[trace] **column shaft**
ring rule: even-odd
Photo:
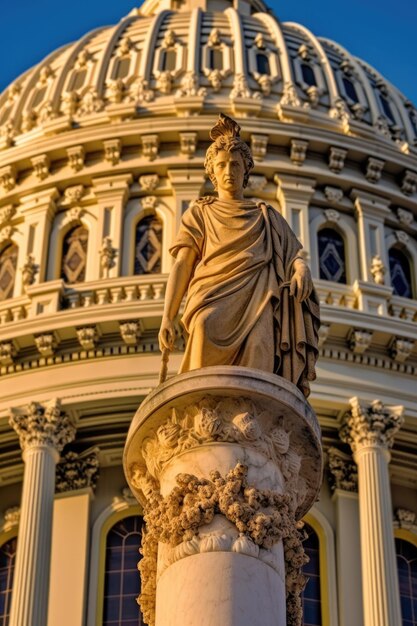
[[[378,446],[366,446],[356,453],[356,461],[358,465],[360,518],[363,585],[364,619],[365,626],[398,626],[401,622],[401,613],[396,560],[392,521],[392,509],[388,467],[387,451]]]
[[[21,507],[21,515],[19,531],[10,622],[10,626],[46,626],[47,618],[52,518],[55,477],[55,466],[58,456],[56,450],[45,445],[31,447],[25,451],[25,469]]]

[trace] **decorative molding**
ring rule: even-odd
[[[181,154],[187,157],[187,159],[192,159],[196,153],[198,138],[198,134],[195,132],[179,132],[180,140],[180,148]]]
[[[330,147],[329,155],[329,159],[328,163],[329,169],[335,173],[341,173],[343,169],[345,164],[345,160],[348,152],[346,149],[334,147]]]
[[[156,134],[150,134],[148,135],[142,135],[141,141],[142,139],[143,154],[149,161],[153,161],[157,158],[159,149],[159,136]]]
[[[328,186],[327,185],[324,189],[324,193],[327,200],[330,202],[340,203],[342,200],[344,195],[342,189],[338,187]]]
[[[385,161],[373,157],[369,157],[367,162],[366,171],[365,175],[368,181],[375,184],[380,180],[385,163]]]
[[[120,332],[121,336],[124,342],[129,346],[133,345],[137,345],[141,335],[141,327],[139,321],[129,321],[125,322],[119,322]]]
[[[61,206],[70,207],[78,205],[85,193],[85,187],[81,184],[73,185],[66,188],[62,197],[59,203]]]
[[[189,97],[196,97],[194,96],[204,97],[208,91],[203,87],[199,87],[199,78],[198,74],[193,71],[188,71],[190,72],[186,72],[181,82],[181,86],[176,92],[175,96],[180,98]]]
[[[16,176],[17,174],[15,165],[7,165],[0,169],[0,186],[3,190],[4,194],[14,189],[16,185]]]
[[[290,159],[295,165],[299,166],[303,165],[306,158],[309,142],[303,140],[293,139],[291,140]]]
[[[342,441],[350,445],[354,454],[364,447],[381,447],[385,449],[390,449],[393,445],[395,435],[401,427],[404,421],[403,412],[404,406],[386,406],[379,400],[375,400],[369,404],[361,402],[356,396],[350,400],[351,410],[345,414],[339,434]]]
[[[411,226],[414,220],[414,216],[412,212],[401,208],[398,208],[396,212],[398,218],[401,224],[405,226]]]
[[[405,232],[400,230],[394,232],[394,235],[398,242],[404,245],[405,247],[409,243],[410,239],[409,235]]]
[[[401,186],[401,190],[405,195],[410,196],[416,192],[417,188],[417,173],[409,170],[405,170],[402,181]]]
[[[99,475],[99,448],[92,448],[79,454],[73,451],[70,451],[63,455],[56,467],[56,479],[55,488],[57,493],[61,493],[80,489],[89,488],[95,491]]]
[[[99,251],[100,260],[101,276],[103,278],[108,278],[110,269],[115,266],[115,258],[117,254],[117,250],[112,246],[112,239],[107,236],[103,238],[101,247]]]
[[[266,156],[269,137],[270,136],[266,135],[253,133],[251,135],[251,150],[253,158],[258,161],[263,161]]]
[[[10,204],[10,205],[5,206],[0,209],[0,227],[7,224],[12,220],[16,213],[17,212],[16,207]]]
[[[98,340],[98,334],[96,326],[87,326],[80,328],[76,329],[77,338],[82,348],[86,350],[93,350]]]
[[[7,366],[13,364],[15,358],[17,353],[13,341],[4,342],[0,343],[0,365]]]
[[[385,285],[385,275],[387,270],[382,260],[381,256],[377,254],[372,259],[371,264],[370,271],[373,277],[374,282],[379,285]]]
[[[356,354],[363,354],[370,346],[372,341],[373,333],[372,331],[367,331],[359,329],[352,329],[349,335],[348,341],[350,350]]]
[[[337,489],[350,492],[358,492],[358,474],[357,465],[350,456],[337,449],[337,448],[332,447],[328,449],[328,457],[329,479],[330,487],[333,492]]]
[[[54,333],[45,333],[34,337],[35,344],[41,356],[48,357],[53,356],[55,352],[57,345],[57,341]]]
[[[319,349],[323,347],[328,338],[330,330],[330,324],[321,323],[318,333],[318,345]]]
[[[234,551],[267,561],[273,568],[275,564],[274,545],[283,540],[286,570],[287,605],[288,624],[300,624],[302,611],[300,595],[307,581],[301,570],[307,560],[302,544],[305,535],[295,520],[294,511],[287,496],[268,490],[257,489],[247,482],[248,468],[239,462],[224,478],[216,470],[210,474],[210,480],[187,474],[177,474],[176,487],[163,499],[154,481],[139,468],[134,468],[132,482],[148,495],[144,517],[148,531],[143,537],[141,550],[143,557],[138,566],[141,573],[142,587],[139,601],[145,622],[151,626],[155,625],[155,595],[157,576],[157,552],[164,556],[164,561],[158,558],[158,576],[172,563],[193,554],[216,551]]]
[[[298,95],[296,88],[294,84],[290,82],[286,82],[283,89],[283,93],[280,100],[279,107],[284,106],[289,106],[297,108],[302,108],[302,103]]]
[[[155,173],[156,174],[151,174],[143,175],[139,176],[138,182],[142,190],[147,191],[154,191],[157,187],[160,179],[159,175]]]
[[[80,145],[74,146],[67,148],[67,154],[69,167],[75,172],[82,170],[84,166],[85,152],[84,147]]]
[[[143,209],[147,210],[148,211],[154,211],[157,205],[158,200],[156,196],[152,195],[147,195],[141,198],[141,202]]]
[[[327,222],[331,222],[335,223],[339,222],[341,216],[340,212],[334,209],[324,209],[323,213]]]
[[[251,174],[247,185],[247,189],[254,192],[258,192],[263,190],[266,186],[268,182],[266,177],[263,175],[257,175]]]
[[[410,356],[412,352],[416,342],[405,338],[397,337],[393,337],[389,349],[391,357],[398,363],[404,363]]]
[[[2,530],[4,532],[8,532],[15,528],[19,526],[21,511],[20,507],[16,506],[15,507],[11,507],[5,510],[3,514],[4,521]]]
[[[74,439],[76,434],[76,429],[73,423],[63,410],[59,399],[54,399],[45,403],[32,402],[26,408],[18,409],[12,408],[10,412],[9,421],[10,426],[15,430],[19,437],[20,446],[24,452],[31,447],[46,446],[51,447],[60,452],[64,446]]]
[[[49,175],[50,162],[49,158],[47,154],[41,154],[31,159],[31,163],[36,177],[39,181],[46,179]]]
[[[120,162],[122,146],[122,143],[120,139],[112,139],[104,141],[104,155],[105,161],[109,163],[114,166]]]
[[[403,528],[407,530],[411,530],[415,524],[417,516],[415,512],[407,509],[401,508],[397,508],[395,511],[394,518],[400,528]]]

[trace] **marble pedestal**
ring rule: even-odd
[[[322,457],[319,428],[316,416],[299,390],[291,383],[279,377],[249,368],[219,366],[196,370],[174,377],[154,390],[144,401],[133,419],[128,435],[124,457],[125,472],[131,489],[144,508],[147,529],[142,546],[143,556],[140,564],[142,583],[140,601],[146,624],[162,626],[285,626],[301,622],[301,605],[299,595],[305,582],[300,570],[305,561],[299,521],[315,501],[321,483]]]

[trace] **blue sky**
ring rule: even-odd
[[[307,26],[317,35],[325,36],[340,43],[354,54],[366,60],[399,88],[410,99],[417,105],[417,56],[414,51],[417,38],[417,0],[352,0],[341,2],[328,0],[269,0],[269,4],[281,21],[295,21]],[[141,5],[133,0],[71,0],[67,2],[47,0],[1,0],[0,46],[0,93],[15,78],[24,71],[41,60],[50,52],[62,45],[77,39],[90,30],[98,26],[115,24],[134,7]]]

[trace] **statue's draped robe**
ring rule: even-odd
[[[176,242],[170,251],[174,257],[183,246],[194,249],[198,258],[188,290],[184,313],[181,321],[186,333],[187,344],[180,372],[210,365],[247,365],[275,373],[293,382],[308,396],[309,390],[308,381],[314,380],[319,322],[319,306],[315,292],[301,304],[288,294],[295,259],[300,257],[301,245],[283,217],[273,208],[264,204],[245,201],[223,201],[213,198],[204,198],[192,204],[184,214]]]

